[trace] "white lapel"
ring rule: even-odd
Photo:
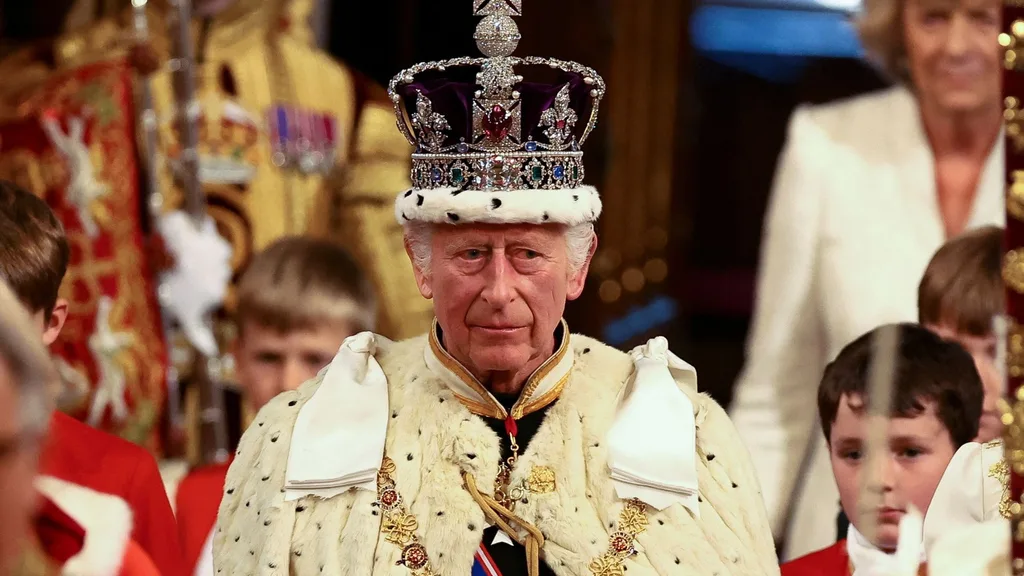
[[[1005,226],[1005,202],[1004,198],[1005,182],[1005,159],[1005,130],[1001,127],[999,136],[989,155],[983,172],[979,182],[978,192],[973,205],[968,227],[973,228],[990,224]]]
[[[910,219],[907,224],[919,240],[921,246],[937,246],[942,244],[945,233],[938,201],[934,157],[926,136],[915,95],[906,86],[899,86],[890,90],[891,96],[882,103],[887,109],[881,110],[879,116],[886,124],[883,128],[893,134],[891,153],[896,164],[898,188],[888,192],[903,197],[906,204],[906,215],[921,215]]]
[[[900,182],[902,189],[893,192],[906,194],[914,202],[911,206],[927,217],[910,219],[928,246],[939,246],[946,240],[944,226],[938,199],[934,156],[926,135],[915,96],[905,87],[893,88],[893,94],[889,101],[889,109],[882,114],[896,130],[896,140],[902,150],[895,150],[896,156],[907,158],[900,167]],[[1005,134],[1001,126],[999,135],[988,155],[977,185],[977,190],[966,225],[966,230],[989,224],[1005,224],[1005,215],[1003,207]]]

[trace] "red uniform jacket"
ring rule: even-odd
[[[785,563],[781,567],[781,576],[850,576],[852,572],[849,558],[846,547],[846,540],[844,539],[829,547]]]
[[[231,461],[226,463],[198,468],[190,472],[179,484],[176,497],[176,509],[180,541],[183,548],[185,564],[191,574],[195,574],[198,561],[204,545],[215,525],[218,510],[223,494],[226,475]]]
[[[118,497],[101,493],[52,477],[40,477],[36,482],[42,497],[34,523],[34,528],[37,544],[44,557],[63,574],[87,576],[161,576],[150,557],[131,538],[132,514],[128,504]]]
[[[105,494],[117,496],[126,502],[131,510],[133,519],[131,537],[146,553],[163,576],[185,576],[173,515],[156,462],[145,450],[129,442],[90,427],[59,412],[55,412],[50,423],[49,435],[41,457],[40,474],[57,478]]]
[[[781,576],[850,576],[853,572],[846,546],[846,540],[844,539],[829,547],[787,562],[781,566]],[[926,565],[922,564],[918,572],[920,576],[927,575]]]

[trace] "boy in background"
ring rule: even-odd
[[[130,509],[131,538],[151,559],[163,576],[182,576],[181,553],[174,529],[174,517],[154,458],[141,447],[88,426],[58,411],[52,411],[49,422],[49,431],[40,455],[39,474],[82,488],[122,499]],[[63,227],[53,212],[41,199],[9,182],[0,181],[0,276],[28,311],[44,345],[49,346],[58,338],[67,315],[68,303],[57,296],[68,266],[69,248]],[[89,519],[102,519],[103,509],[88,512]],[[113,537],[110,530],[104,530],[103,537]]]
[[[896,351],[892,411],[888,420],[888,451],[882,460],[883,468],[870,488],[879,493],[881,505],[871,510],[863,510],[858,502],[864,463],[864,450],[869,427],[875,425],[865,412],[868,404],[868,381],[873,359],[873,347],[879,328],[862,336],[844,348],[833,362],[827,366],[818,393],[819,416],[828,445],[833,472],[838,486],[843,510],[853,521],[847,538],[830,547],[782,565],[782,576],[846,576],[859,569],[867,573],[886,568],[896,548],[900,521],[911,504],[925,516],[937,487],[956,450],[977,436],[983,400],[983,389],[971,356],[958,344],[944,340],[926,328],[910,324],[901,324],[899,343]],[[878,524],[875,540],[869,542],[856,527],[862,514],[872,515]]]
[[[376,300],[372,284],[344,249],[328,241],[304,237],[286,237],[275,242],[254,257],[239,281],[236,319],[238,335],[234,352],[238,381],[251,408],[257,410],[279,393],[297,388],[331,362],[346,338],[357,333],[374,329],[376,317]],[[194,470],[181,482],[176,495],[176,511],[186,564],[194,575],[213,573],[212,536],[229,462]]]
[[[1003,229],[995,226],[987,226],[967,232],[948,241],[933,255],[920,282],[918,290],[918,322],[945,339],[956,342],[965,348],[973,359],[985,391],[977,442],[984,443],[1001,437],[1002,427],[997,403],[1003,392],[1001,373],[996,362],[997,339],[993,329],[993,319],[1004,312],[1005,300],[1001,269]],[[849,521],[842,511],[837,520],[838,540],[846,537]]]
[[[919,285],[918,294],[919,323],[945,339],[957,342],[971,354],[984,387],[985,397],[977,441],[983,443],[999,438],[1003,432],[997,402],[1003,392],[1001,372],[996,364],[997,339],[993,331],[993,319],[1003,314],[1005,309],[1005,298],[1001,270],[1003,229],[995,226],[986,226],[961,235],[945,243],[931,259]]]

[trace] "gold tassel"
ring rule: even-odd
[[[526,548],[528,567],[528,576],[539,576],[540,553],[545,541],[543,534],[537,528],[497,502],[493,497],[482,493],[478,490],[475,479],[470,473],[464,471],[463,476],[465,485],[471,496],[479,505],[487,518],[499,528]],[[527,533],[526,539],[521,538],[516,530],[509,524],[513,522],[523,528]]]

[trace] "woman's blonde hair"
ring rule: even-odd
[[[906,62],[906,51],[903,20],[903,8],[905,0],[864,0],[863,11],[856,23],[860,39],[870,59],[876,62],[892,79],[905,82],[910,80]]]

